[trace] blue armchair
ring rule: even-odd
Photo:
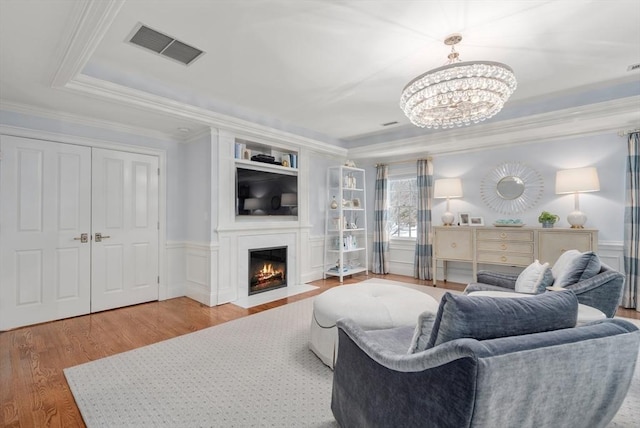
[[[596,275],[568,285],[564,285],[565,289],[573,291],[577,296],[579,303],[596,308],[603,312],[608,318],[612,318],[615,314],[619,306],[622,296],[625,278],[623,274],[614,270],[605,264],[601,264],[599,270]],[[463,292],[468,293],[475,291],[514,291],[516,282],[518,275],[486,271],[479,271],[477,275],[477,282],[469,284]]]
[[[349,319],[338,320],[339,350],[333,377],[332,412],[341,427],[550,427],[604,427],[612,420],[625,397],[633,374],[640,344],[640,330],[629,322],[617,319],[607,319],[574,328],[578,301],[572,292],[540,294],[526,299],[506,299],[445,294],[436,314],[426,312],[419,317],[417,328],[403,327],[385,330],[364,331]]]

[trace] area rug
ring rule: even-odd
[[[87,427],[337,427],[330,408],[332,373],[308,348],[308,336],[313,300],[309,298],[203,330],[63,370]],[[623,406],[610,427],[631,427],[639,419],[640,381],[637,369],[633,385]],[[368,281],[393,283],[421,290],[439,299],[446,290],[376,279]]]

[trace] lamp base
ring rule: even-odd
[[[454,214],[450,212],[445,212],[442,216],[441,218],[444,226],[452,226],[453,222],[454,222],[455,218]]]
[[[574,211],[573,211],[567,216],[567,220],[569,224],[570,224],[572,229],[583,229],[587,219],[587,217],[583,212],[576,210]]]

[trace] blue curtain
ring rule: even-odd
[[[389,239],[387,226],[388,218],[388,200],[387,196],[388,182],[388,165],[378,165],[375,184],[374,205],[374,219],[373,242],[373,261],[372,272],[376,274],[385,274],[389,273]]]
[[[624,266],[626,274],[625,286],[623,296],[622,305],[627,308],[638,308],[638,294],[640,282],[640,268],[639,264],[640,252],[640,136],[640,132],[630,133],[628,139],[628,150],[626,184],[625,226],[624,239]]]
[[[423,280],[428,280],[432,278],[432,253],[431,230],[432,222],[431,213],[431,209],[433,193],[433,170],[431,162],[427,160],[422,159],[417,161],[417,231],[414,264],[414,277]]]

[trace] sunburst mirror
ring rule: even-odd
[[[516,214],[521,213],[534,206],[539,201],[542,196],[544,188],[544,182],[540,173],[534,169],[523,163],[517,162],[506,162],[499,165],[488,173],[483,179],[481,183],[481,196],[483,201],[492,209],[503,214]]]

